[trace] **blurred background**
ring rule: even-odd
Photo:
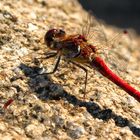
[[[118,27],[125,28],[131,28],[135,30],[139,35],[140,33],[140,0],[105,0],[79,0],[84,9],[88,10],[92,10],[93,14],[98,18],[105,21],[107,24],[114,25]]]

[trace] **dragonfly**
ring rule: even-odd
[[[106,63],[98,54],[98,48],[94,45],[88,42],[88,40],[86,37],[86,35],[81,34],[77,34],[67,35],[65,31],[61,29],[53,28],[46,32],[44,39],[45,43],[49,49],[54,51],[56,52],[48,52],[46,58],[57,56],[57,60],[55,65],[53,71],[45,74],[51,74],[55,73],[57,69],[62,56],[64,57],[64,59],[70,62],[80,68],[84,70],[86,75],[85,77],[84,88],[84,97],[85,99],[87,82],[88,74],[88,70],[83,66],[85,65],[89,66],[95,69],[101,74],[108,79],[118,86],[130,95],[134,97],[139,103],[140,101],[140,92],[134,88],[124,80],[121,78],[116,74],[108,67]]]

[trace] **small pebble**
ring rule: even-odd
[[[35,25],[31,23],[28,23],[28,30],[31,31],[38,30],[38,27]]]

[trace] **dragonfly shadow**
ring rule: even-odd
[[[41,69],[37,67],[30,67],[24,64],[20,64],[19,68],[24,72],[25,76],[26,76],[29,78],[28,83],[29,87],[34,91],[39,99],[47,101],[48,100],[58,100],[63,99],[74,105],[74,106],[85,107],[90,114],[91,114],[93,118],[97,118],[103,120],[103,121],[107,121],[111,119],[113,119],[116,125],[116,126],[123,127],[129,127],[130,130],[135,136],[140,137],[140,129],[129,120],[120,115],[118,115],[108,108],[106,109],[101,109],[101,107],[96,103],[92,101],[87,102],[82,100],[80,100],[73,95],[70,94],[63,89],[62,86],[57,84],[53,82],[49,76],[50,75],[39,75],[38,72]]]

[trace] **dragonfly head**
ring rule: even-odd
[[[62,38],[66,35],[65,31],[64,31],[60,29],[50,29],[50,30],[46,32],[44,39],[47,46],[50,48],[55,50],[56,49],[54,44],[55,42],[59,42],[60,40],[60,38]]]

